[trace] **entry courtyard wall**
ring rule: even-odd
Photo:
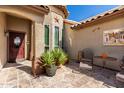
[[[86,48],[90,48],[94,51],[95,55],[101,55],[102,53],[106,53],[109,55],[107,56],[115,57],[121,60],[124,55],[124,45],[118,46],[104,46],[103,43],[103,32],[107,30],[111,30],[124,28],[124,16],[121,16],[114,18],[106,20],[107,21],[103,21],[92,25],[90,25],[86,27],[84,26],[82,29],[78,30],[72,30],[70,27],[72,26],[69,24],[65,23],[65,30],[64,47],[65,49],[68,53],[72,60],[73,59],[77,59],[78,51],[83,49]],[[93,30],[99,27],[100,29],[95,31],[95,33]]]

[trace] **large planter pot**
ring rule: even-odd
[[[53,76],[56,74],[57,67],[54,65],[50,65],[52,66],[47,66],[45,67],[47,75],[52,77]]]

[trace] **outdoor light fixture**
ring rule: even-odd
[[[7,36],[9,36],[9,32],[5,30],[4,32],[5,36],[9,37]]]
[[[96,32],[96,31],[100,30],[100,27],[95,28],[92,32]]]

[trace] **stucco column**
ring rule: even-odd
[[[35,56],[37,57],[41,56],[41,55],[44,51],[44,37],[43,24],[42,22],[34,22],[34,24],[35,28],[34,26],[35,32]]]
[[[35,44],[34,40],[35,36],[34,38],[35,31],[34,26],[34,22],[32,22],[31,25],[31,45],[30,43],[31,47],[30,56],[30,60],[32,60],[32,59],[35,55]]]
[[[6,15],[5,14],[0,12],[0,70],[7,61],[7,37],[5,33],[6,29]]]

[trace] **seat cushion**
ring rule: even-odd
[[[119,81],[124,82],[124,73],[119,72],[119,73],[116,74],[116,79]]]
[[[83,70],[92,70],[92,65],[86,63],[80,62],[80,67],[79,68]]]
[[[82,58],[81,61],[86,62],[84,61],[88,62],[92,62],[92,60],[88,59],[86,59]]]

